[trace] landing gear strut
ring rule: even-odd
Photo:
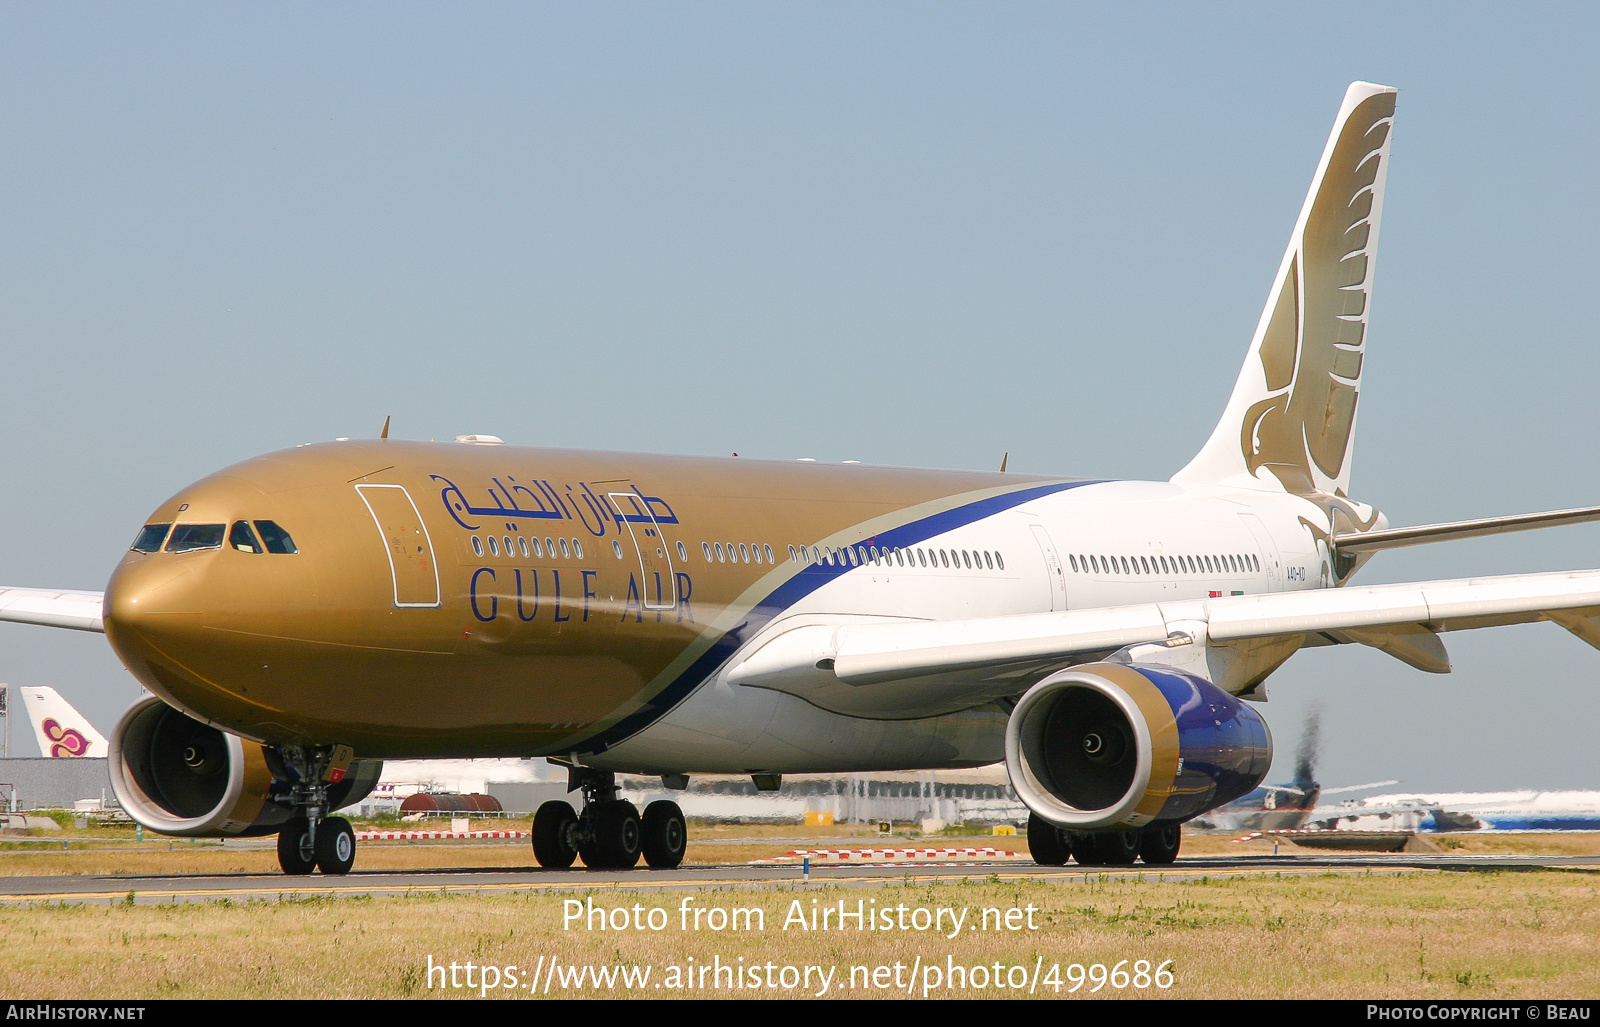
[[[567,869],[579,856],[590,869],[628,869],[634,867],[642,854],[651,868],[670,868],[680,865],[686,848],[687,835],[685,819],[677,804],[666,800],[649,804],[642,819],[634,804],[618,797],[614,773],[578,767],[569,767],[569,791],[582,789],[583,803],[581,813],[575,813],[568,802],[556,799],[543,804],[535,814],[532,833],[535,858],[543,868]]]
[[[355,834],[349,822],[343,818],[329,816],[328,786],[325,779],[333,752],[333,747],[284,746],[278,752],[293,781],[289,799],[295,815],[280,829],[277,848],[280,866],[285,874],[304,875],[319,867],[324,874],[342,875],[351,871],[355,857]]]

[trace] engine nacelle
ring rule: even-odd
[[[1257,712],[1202,678],[1164,666],[1099,663],[1080,666],[1051,675],[1031,688],[1014,707],[1006,731],[1006,760],[1011,783],[1024,803],[1043,819],[1062,827],[1082,831],[1138,828],[1157,821],[1177,824],[1252,791],[1267,776],[1272,756],[1270,732]]]
[[[292,808],[277,799],[287,796],[291,786],[285,769],[263,746],[199,722],[152,696],[133,705],[120,720],[109,742],[109,771],[112,787],[124,810],[139,824],[164,834],[184,836],[237,836],[275,833],[290,817]],[[343,779],[328,786],[331,810],[356,802],[369,794],[381,775],[382,761],[353,759]]]

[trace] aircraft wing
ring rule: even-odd
[[[808,624],[777,634],[729,669],[730,682],[793,692],[827,708],[867,715],[913,716],[912,709],[954,708],[1021,692],[1044,672],[1077,661],[1099,658],[1129,645],[1207,639],[1213,647],[1274,640],[1286,643],[1285,656],[1297,646],[1358,643],[1374,646],[1424,671],[1447,673],[1450,664],[1437,632],[1546,620],[1553,621],[1600,649],[1600,569],[1275,593],[955,621],[899,621],[884,623]]]
[[[0,620],[97,632],[104,632],[102,615],[103,592],[50,589],[33,589],[0,587]]]

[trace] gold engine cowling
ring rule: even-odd
[[[1038,816],[1059,826],[1082,831],[1138,829],[1154,822],[1179,823],[1248,793],[1264,778],[1271,764],[1271,737],[1265,723],[1254,710],[1202,678],[1164,666],[1101,663],[1080,666],[1051,675],[1029,690],[1013,709],[1006,731],[1006,761],[1010,779],[1021,800]]]
[[[125,812],[145,827],[168,835],[221,837],[274,834],[291,816],[291,807],[274,799],[286,797],[291,785],[281,764],[262,746],[195,720],[152,696],[131,706],[118,723],[109,742],[109,773],[113,789]],[[352,760],[342,780],[329,785],[329,806],[334,809],[357,802],[370,793],[382,772],[381,760]]]

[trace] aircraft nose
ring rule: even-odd
[[[149,628],[158,623],[160,618],[176,614],[192,614],[197,612],[193,598],[194,567],[189,563],[138,554],[125,559],[113,574],[105,592],[105,614],[107,622],[121,628]]]
[[[106,588],[104,607],[104,621],[108,639],[124,664],[138,676],[147,679],[148,675],[139,673],[139,668],[148,665],[152,657],[165,656],[169,661],[181,653],[184,639],[200,628],[196,570],[188,562],[165,559],[160,555],[130,554],[116,570]]]

